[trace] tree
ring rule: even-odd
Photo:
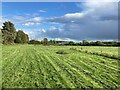
[[[53,44],[56,45],[57,45],[57,43],[54,39],[53,41]]]
[[[95,44],[96,46],[100,46],[105,45],[100,41],[96,41]]]
[[[2,34],[2,36],[3,44],[13,44],[16,37],[16,30],[14,26],[14,24],[9,21],[4,23],[3,22],[2,30],[1,28]]]
[[[2,32],[0,27],[0,46],[2,43]]]
[[[29,39],[28,35],[26,34],[21,30],[20,29],[17,33],[15,41],[15,43],[22,43],[20,44],[28,43]]]
[[[49,43],[51,45],[55,44],[54,43],[53,40],[50,40]]]
[[[71,41],[70,40],[69,45],[74,45],[74,43],[75,42]]]
[[[44,38],[43,43],[44,45],[48,45],[48,39],[46,38]]]
[[[82,45],[86,45],[84,46],[89,45],[89,42],[87,40],[83,40],[82,43]]]
[[[29,44],[36,44],[34,45],[39,44],[42,42],[35,40],[31,40],[30,39]]]

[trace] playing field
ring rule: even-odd
[[[105,54],[111,55],[118,56],[118,48],[116,47],[93,47],[69,46],[44,46],[24,45],[15,45],[13,46],[3,46],[2,49],[2,87],[5,88],[38,88],[36,87],[43,88],[78,88],[76,87],[83,88],[87,88],[91,87],[96,88],[114,88],[118,87],[118,73],[120,72],[118,69],[118,60],[107,57],[101,55],[92,54],[84,52],[80,52],[79,50],[90,52],[107,53]],[[57,54],[58,51],[62,51],[67,52],[64,54]]]

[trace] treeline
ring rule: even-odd
[[[87,40],[83,40],[82,43],[81,41],[79,45],[84,46],[119,46],[120,44],[120,42],[114,41],[100,41],[88,42]]]
[[[9,21],[8,22],[4,22],[1,30],[2,34],[2,43],[5,44],[12,44],[17,43],[24,44],[29,42],[29,38],[27,34],[26,34],[21,30],[16,31],[16,29],[13,23]]]
[[[5,44],[13,44],[17,43],[20,44],[24,44],[29,43],[27,44],[42,45],[57,45],[72,46],[119,46],[120,44],[120,42],[114,41],[104,42],[100,41],[90,42],[86,40],[84,40],[81,42],[65,41],[47,40],[49,39],[45,38],[44,39],[40,41],[36,40],[30,40],[29,42],[29,36],[26,34],[21,30],[16,31],[16,29],[13,23],[9,21],[5,22],[4,21],[2,28],[3,29],[0,29],[2,33],[2,43]]]
[[[53,45],[66,46],[119,46],[120,44],[120,42],[112,41],[107,42],[103,41],[105,42],[100,41],[90,42],[86,40],[84,40],[81,42],[65,41],[61,41],[49,40],[46,38],[44,38],[44,39],[40,41],[36,40],[31,40],[30,39],[29,44],[40,45]]]
[[[58,42],[54,40],[49,40],[49,42],[47,38],[44,38],[44,39],[40,41],[36,40],[31,40],[30,39],[29,44],[40,45],[40,44],[45,45],[58,45]]]

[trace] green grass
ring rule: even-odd
[[[97,51],[101,51],[109,54],[118,55],[118,51],[116,47],[89,47],[61,46],[43,46],[23,45],[15,45],[13,46],[3,46],[2,49],[2,87],[5,88],[37,88],[35,87],[44,88],[78,88],[76,87],[82,88],[80,87],[87,88],[91,87],[96,88],[117,88],[118,86],[118,73],[120,72],[118,69],[118,60],[96,55],[86,54],[88,53],[82,53],[74,50],[70,50],[71,47],[79,49],[88,50],[92,52]],[[67,54],[57,54],[56,52],[61,50],[67,52]]]
[[[106,53],[110,55],[114,55],[118,56],[118,47],[114,47],[110,46],[112,47],[99,46],[83,46],[83,47],[79,48],[81,47],[77,47],[77,49],[81,49],[82,48],[83,50],[87,50],[91,52],[97,52],[102,53]]]

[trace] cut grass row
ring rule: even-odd
[[[113,59],[117,59],[120,60],[120,56],[118,55],[116,55],[112,54],[112,55],[107,52],[104,52],[104,54],[101,50],[101,52],[96,51],[84,50],[81,48],[82,49],[70,48],[70,50],[78,51],[82,53],[85,53],[95,55],[101,56]]]
[[[90,88],[88,87],[95,88],[114,88],[118,87],[118,70],[119,72],[117,64],[117,60],[112,59],[100,56],[87,54],[88,53],[82,53],[70,50],[70,47],[62,47],[48,46],[50,47],[44,46],[36,46],[20,45],[18,46],[13,46],[15,47],[9,46],[3,46],[3,57],[2,62],[3,60],[2,67],[3,75],[2,77],[3,81],[2,86],[5,88],[21,88],[19,87],[26,88],[24,87],[35,88],[37,87],[42,88],[62,88],[60,87],[67,88],[74,88],[79,87],[79,88],[83,87]],[[62,55],[60,54],[56,54],[56,50],[57,51],[62,49],[69,53],[67,54]],[[104,63],[101,62],[105,61],[104,62]]]

